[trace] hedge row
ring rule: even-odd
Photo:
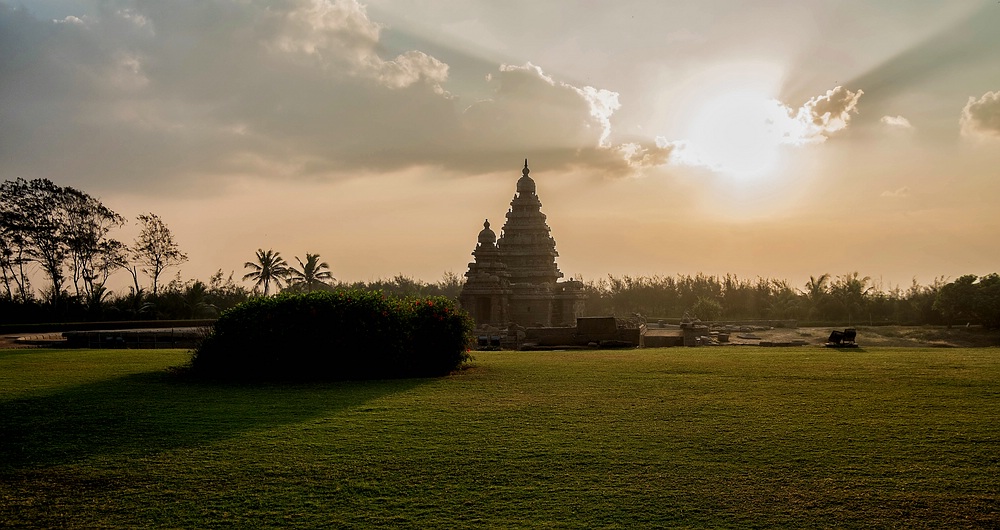
[[[288,295],[252,299],[223,313],[216,322],[212,332],[195,352],[192,359],[192,371],[196,374],[216,378],[243,380],[335,380],[437,376],[449,373],[468,359],[468,348],[474,326],[470,317],[451,300],[443,297],[415,298],[392,298],[377,292],[351,290]]]

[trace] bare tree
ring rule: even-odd
[[[48,293],[50,302],[57,302],[62,295],[66,280],[65,269],[68,264],[76,295],[91,295],[95,287],[94,280],[103,275],[104,280],[113,268],[98,274],[95,270],[100,260],[105,266],[109,263],[103,256],[121,244],[107,237],[111,229],[123,225],[124,219],[90,195],[74,188],[59,186],[46,179],[26,180],[20,178],[0,184],[0,265],[8,298],[13,298],[15,287],[21,301],[26,302],[32,295],[25,266],[33,262],[38,264],[51,281]]]
[[[93,296],[96,288],[102,287],[110,274],[123,265],[122,252],[124,245],[118,241],[106,237],[112,228],[120,228],[125,222],[124,218],[105,206],[98,200],[84,193],[68,188],[65,202],[66,214],[66,242],[74,287],[77,295]]]
[[[54,303],[59,300],[65,279],[63,268],[68,254],[68,205],[71,196],[84,194],[70,188],[63,188],[46,179],[34,179],[29,181],[19,178],[13,181],[5,181],[2,186],[2,217],[6,232],[16,237],[8,238],[23,251],[19,256],[20,266],[30,261],[37,262],[51,281],[49,300]],[[13,248],[7,247],[9,257],[13,259]]]
[[[132,258],[136,263],[127,267],[133,278],[135,284],[136,292],[140,292],[138,284],[138,271],[140,270],[152,279],[152,293],[154,297],[158,292],[158,279],[163,270],[169,267],[178,265],[188,260],[186,255],[180,251],[169,229],[159,216],[152,213],[138,215],[137,219],[141,225],[141,230],[131,249]]]
[[[61,294],[64,281],[63,266],[68,253],[66,241],[66,219],[65,210],[66,196],[63,189],[46,179],[35,179],[28,181],[19,178],[14,181],[4,182],[6,194],[12,199],[11,210],[4,213],[9,218],[15,231],[19,233],[25,250],[22,263],[29,261],[37,262],[51,281],[49,297],[50,302],[57,303]]]

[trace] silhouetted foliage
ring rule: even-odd
[[[100,302],[104,283],[112,272],[120,266],[122,244],[108,237],[109,230],[125,223],[123,218],[105,206],[97,199],[75,188],[59,186],[46,179],[18,180],[0,182],[0,266],[7,300],[28,303],[34,298],[29,279],[29,266],[33,263],[38,265],[49,279],[49,285],[44,291],[46,300],[54,307],[62,306],[67,295],[65,291],[66,273],[68,267],[76,296],[88,298],[91,303]]]
[[[949,326],[959,322],[980,324],[988,328],[995,328],[1000,327],[1000,275],[993,273],[979,278],[974,275],[965,275],[952,282],[942,286],[934,303],[934,308],[942,314],[945,321]]]
[[[232,272],[226,278],[220,269],[210,279],[208,284],[194,279],[182,281],[179,275],[162,287],[157,295],[141,290],[137,294],[133,289],[128,295],[115,298],[109,305],[115,308],[123,318],[131,320],[169,320],[213,318],[223,311],[231,308],[249,299],[251,294],[250,290],[234,281]]]
[[[585,287],[588,294],[587,313],[592,315],[611,314],[622,316],[637,313],[653,317],[679,318],[685,314],[703,319],[741,320],[752,319],[788,319],[799,318],[802,312],[801,296],[783,281],[765,279],[743,280],[731,275],[721,278],[699,274],[694,276],[679,275],[675,277],[654,276],[650,277],[609,277],[595,282],[586,282]]]
[[[331,283],[334,279],[327,263],[320,261],[319,254],[314,254],[306,253],[306,261],[304,262],[296,256],[295,258],[299,265],[298,269],[293,267],[288,269],[288,280],[289,284],[288,289],[292,292],[311,292],[315,290],[332,290]]]
[[[438,376],[454,370],[465,361],[473,324],[467,314],[457,308],[455,302],[441,297],[415,298],[395,298],[377,292],[353,290],[336,292],[318,291],[302,294],[282,294],[275,297],[256,297],[222,314],[210,334],[192,357],[193,373],[210,377],[241,380],[332,380]]]
[[[939,277],[929,286],[919,285],[915,280],[908,289],[894,288],[887,290],[873,284],[871,279],[854,272],[833,278],[828,274],[810,277],[801,290],[794,289],[784,281],[760,278],[746,280],[730,275],[719,277],[702,275],[669,277],[657,276],[647,277],[613,276],[584,284],[588,294],[587,313],[591,315],[611,314],[625,316],[637,313],[653,318],[679,319],[686,314],[706,320],[713,319],[732,321],[765,320],[796,320],[800,323],[817,323],[872,324],[889,323],[917,325],[964,321],[987,326],[1000,326],[1000,281],[995,273],[981,278],[964,276],[949,284]]]
[[[255,289],[262,287],[262,296],[268,296],[272,283],[279,291],[282,287],[282,282],[286,281],[291,272],[286,261],[276,252],[270,249],[266,251],[258,249],[255,262],[246,261],[243,268],[251,270],[243,276],[243,280],[253,280]]]
[[[461,292],[464,282],[457,274],[449,271],[444,273],[441,280],[435,283],[430,283],[408,277],[401,274],[397,275],[391,279],[380,279],[369,282],[338,283],[336,288],[343,290],[355,290],[378,291],[397,297],[414,296],[442,296],[453,300],[457,300]]]
[[[147,274],[151,278],[153,295],[158,294],[158,280],[162,272],[168,267],[175,266],[187,261],[187,257],[179,248],[170,230],[160,217],[155,214],[148,213],[136,216],[142,228],[131,249],[132,253],[132,259],[136,262],[129,269],[133,277],[136,289],[138,290],[138,269]]]

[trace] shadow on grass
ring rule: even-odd
[[[146,372],[73,387],[51,395],[0,402],[0,474],[24,469],[72,463],[95,456],[143,455],[218,441],[249,432],[301,422],[358,406],[380,397],[406,391],[426,383],[426,379],[392,380],[387,381],[256,385],[212,384],[187,381],[166,372]]]

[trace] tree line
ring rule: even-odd
[[[965,275],[952,282],[939,278],[929,285],[920,285],[914,280],[908,288],[894,287],[886,289],[873,283],[871,278],[854,272],[833,277],[829,274],[813,276],[800,288],[793,287],[787,281],[764,278],[742,279],[735,276],[684,275],[670,276],[612,276],[583,284],[588,295],[587,314],[643,315],[652,318],[680,319],[686,316],[711,321],[794,320],[800,323],[868,325],[886,324],[931,325],[977,324],[989,327],[1000,327],[1000,276],[994,273],[985,276]]]
[[[288,265],[278,252],[258,250],[254,261],[245,262],[244,268],[250,270],[241,279],[255,281],[251,289],[219,270],[206,282],[198,279],[182,280],[180,273],[164,284],[164,271],[188,261],[166,223],[157,214],[145,213],[136,217],[139,233],[129,245],[115,238],[115,231],[124,227],[128,221],[92,195],[72,187],[58,185],[47,179],[19,179],[0,182],[0,324],[63,322],[210,318],[255,296],[268,296],[272,291],[301,292],[344,289],[378,290],[401,296],[413,295],[457,297],[462,284],[453,273],[440,284],[431,284],[399,275],[392,279],[369,282],[335,283],[328,263],[321,260],[319,254],[306,253],[304,260],[296,256],[297,267]],[[132,277],[128,293],[115,293],[106,286],[110,276],[123,269]],[[32,285],[41,277],[40,286]]]
[[[380,279],[367,282],[336,282],[332,275],[326,262],[320,262],[318,254],[307,253],[305,262],[295,255],[298,268],[291,266],[277,251],[258,249],[254,261],[244,262],[244,268],[250,271],[243,276],[243,280],[253,281],[254,293],[267,296],[273,292],[286,292],[297,293],[321,290],[348,290],[379,291],[396,297],[417,296],[443,296],[457,300],[464,282],[455,273],[445,272],[441,281],[432,283],[416,280],[401,274],[389,279]]]
[[[56,309],[74,303],[90,307],[101,305],[109,295],[106,284],[111,274],[120,269],[127,270],[133,278],[134,294],[141,294],[140,275],[149,276],[153,294],[158,294],[160,277],[165,269],[182,263],[188,259],[179,249],[169,229],[160,217],[152,213],[141,214],[135,219],[141,229],[133,244],[126,244],[112,237],[112,231],[124,227],[126,219],[106,206],[98,199],[73,187],[57,185],[46,179],[19,179],[0,182],[0,276],[5,302],[26,305],[40,303]],[[34,270],[40,270],[46,283],[38,290],[31,285]]]
[[[448,271],[439,282],[430,283],[400,275],[366,282],[338,282],[319,254],[307,253],[292,266],[276,251],[259,249],[252,260],[244,263],[243,281],[253,282],[250,289],[219,270],[207,281],[181,279],[180,273],[164,285],[161,279],[165,271],[187,261],[165,222],[153,212],[136,216],[140,234],[128,245],[114,238],[114,231],[123,227],[127,220],[85,192],[44,179],[25,180],[20,178],[0,184],[0,323],[197,318],[215,317],[218,313],[252,297],[284,292],[348,289],[379,291],[396,296],[443,296],[457,300],[464,282],[460,276]],[[995,273],[984,276],[966,275],[948,283],[941,277],[925,287],[914,280],[908,288],[885,288],[854,272],[834,277],[829,274],[814,276],[799,289],[784,281],[766,278],[742,279],[732,275],[612,276],[584,283],[588,315],[642,315],[652,318],[678,319],[686,316],[709,320],[796,320],[801,323],[897,324],[976,324],[1000,328],[1000,277]],[[105,286],[112,273],[125,269],[133,281],[128,293],[113,293]],[[39,289],[32,285],[32,280],[39,271],[45,282]]]

